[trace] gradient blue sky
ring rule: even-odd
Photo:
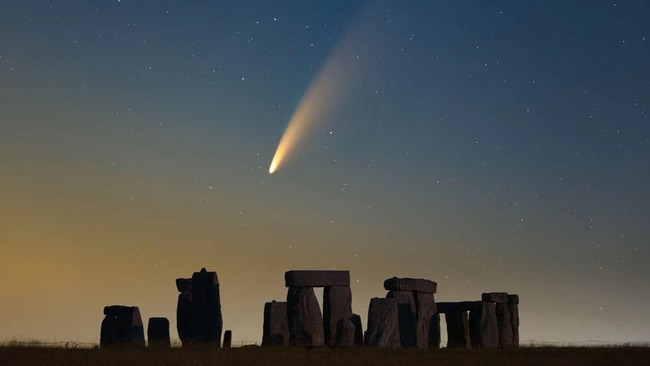
[[[634,341],[650,339],[650,318],[645,316],[648,301],[650,188],[650,8],[642,1],[382,1],[368,7],[362,1],[149,1],[21,1],[0,5],[0,269],[0,286],[13,295],[0,298],[0,338],[29,337],[50,340],[96,341],[104,304],[140,305],[143,317],[166,316],[175,324],[176,292],[173,281],[203,267],[220,273],[225,327],[233,330],[235,340],[260,340],[263,302],[284,298],[283,271],[301,268],[344,268],[352,270],[354,309],[364,319],[369,297],[384,296],[383,279],[394,276],[424,277],[439,282],[439,301],[478,299],[483,291],[505,291],[521,294],[522,340],[579,341],[583,340]],[[293,160],[273,175],[267,173],[276,146],[297,104],[334,47],[365,11],[373,21],[361,31],[367,42],[359,50],[361,67],[349,84],[357,86],[315,134],[307,138]]]

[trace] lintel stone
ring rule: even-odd
[[[320,287],[343,286],[350,286],[350,274],[348,270],[293,270],[285,272],[285,287]]]

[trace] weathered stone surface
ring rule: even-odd
[[[263,337],[262,342],[262,346],[284,346],[289,345],[289,332],[287,314],[287,302],[281,302],[273,301],[265,303],[264,310]]]
[[[350,286],[350,276],[349,271],[345,270],[294,270],[285,272],[285,287],[317,287],[340,286]]]
[[[435,300],[433,293],[416,293],[414,294],[416,309],[416,346],[420,349],[424,349],[429,347],[429,336],[430,334],[429,329],[432,322],[432,318],[437,312]]]
[[[192,341],[204,343],[214,343],[221,344],[221,339],[223,323],[220,300],[220,290],[218,278],[216,272],[209,272],[202,268],[200,272],[195,272],[192,277],[191,293],[192,297]]]
[[[355,345],[359,347],[364,345],[364,334],[361,317],[357,314],[353,314],[350,319],[351,320],[355,327],[355,332],[354,341]]]
[[[224,348],[231,348],[232,340],[232,332],[231,330],[227,330],[224,332],[223,347]]]
[[[508,293],[504,292],[493,292],[491,293],[483,293],[482,296],[482,301],[486,302],[507,303],[508,301]]]
[[[482,301],[476,303],[476,309],[470,312],[469,318],[470,324],[470,332],[472,347],[475,348],[497,348],[499,343],[498,336],[498,328],[496,316],[496,303],[492,302],[486,302]]]
[[[178,297],[176,316],[177,318],[177,331],[180,339],[183,345],[186,345],[191,342],[192,334],[192,307],[191,294],[186,292],[184,293],[180,293]]]
[[[445,318],[447,326],[447,340],[448,338],[447,348],[471,348],[471,342],[469,324],[468,313],[464,311],[459,311],[455,312],[445,312]]]
[[[312,287],[290,287],[287,296],[287,312],[289,335],[290,344],[300,346],[320,346],[324,345],[324,336],[323,319],[321,314],[320,307]]]
[[[511,325],[513,333],[513,347],[519,347],[519,312],[517,303],[509,303],[508,308],[510,313],[511,321]]]
[[[441,342],[440,318],[440,313],[435,313],[431,318],[429,329],[428,346],[430,348],[440,348]]]
[[[368,310],[368,327],[365,333],[365,345],[370,347],[389,348],[397,348],[401,347],[399,330],[398,309],[397,299],[389,298],[371,298]]]
[[[495,309],[497,320],[499,339],[499,348],[509,348],[514,346],[512,322],[511,316],[509,310],[508,303],[497,303]]]
[[[398,314],[399,328],[401,347],[406,348],[417,347],[417,323],[415,297],[413,292],[405,291],[397,291],[393,290],[388,293],[386,297],[391,298],[396,300],[398,305]]]
[[[148,320],[147,332],[148,344],[151,348],[153,346],[162,347],[171,347],[170,332],[170,324],[168,318],[158,317],[153,317]]]
[[[400,278],[394,277],[384,281],[384,288],[389,291],[408,291],[413,292],[432,293],[436,293],[437,289],[437,283],[429,280],[424,279],[410,278]]]
[[[104,313],[107,314],[102,322],[100,334],[100,346],[106,346],[116,344],[122,344],[145,345],[144,329],[139,309],[138,307],[132,307],[116,305],[112,306],[108,306],[104,308]]]
[[[472,311],[475,307],[475,301],[463,301],[459,302],[436,302],[437,308],[437,312],[440,313],[454,312],[465,311]]]
[[[178,291],[182,293],[185,292],[190,292],[191,290],[191,279],[185,278],[180,278],[176,279],[176,286]]]
[[[334,345],[338,347],[355,347],[355,326],[350,319],[340,319],[337,323]]]
[[[324,288],[323,295],[323,314],[325,338],[325,344],[330,346],[335,344],[336,333],[339,320],[343,319],[346,320],[352,316],[352,294],[349,286],[330,286]]]
[[[519,304],[519,295],[517,294],[509,294],[508,297],[508,302],[510,303]]]

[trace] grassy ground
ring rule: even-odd
[[[382,350],[365,348],[355,349],[330,349],[270,348],[249,347],[226,349],[203,348],[187,349],[174,348],[165,350],[124,348],[112,349],[68,349],[25,344],[5,344],[0,347],[0,365],[125,365],[129,366],[150,365],[303,365],[311,366],[326,365],[474,365],[650,365],[650,348],[640,347],[537,347],[513,349],[479,349],[469,350],[447,349],[419,351],[415,350]]]

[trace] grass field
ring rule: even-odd
[[[199,347],[191,349],[176,348],[159,350],[153,349],[118,348],[114,349],[46,347],[35,344],[10,344],[0,345],[0,365],[125,365],[129,366],[146,365],[305,365],[309,366],[326,365],[516,365],[650,365],[650,348],[630,346],[606,347],[528,347],[516,349],[474,349],[470,350],[448,349],[419,351],[415,350],[383,350],[366,348],[352,349],[339,349],[269,348],[249,347],[226,349],[217,349],[206,347]]]

